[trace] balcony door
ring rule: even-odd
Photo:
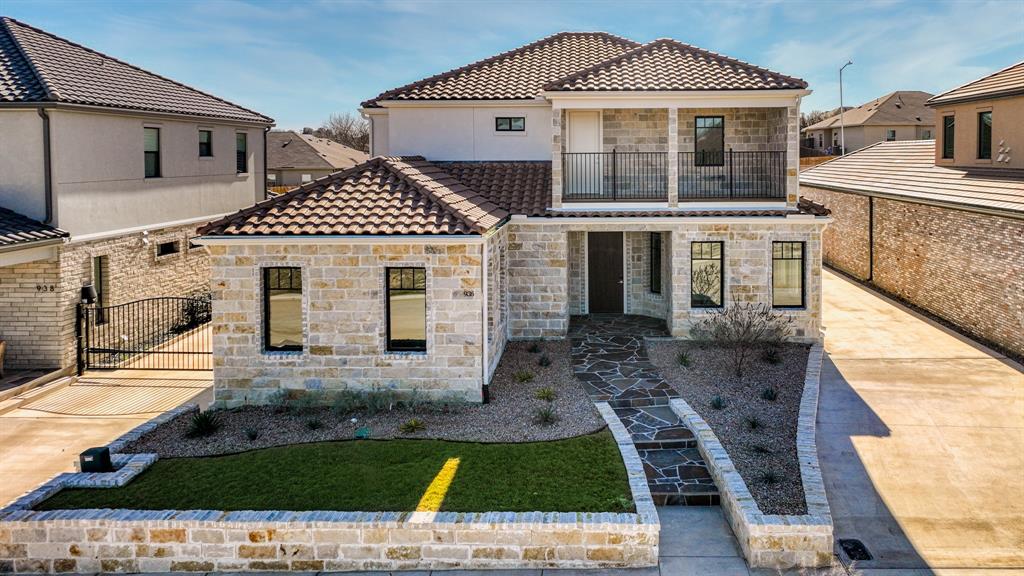
[[[623,232],[587,232],[588,251],[587,255],[588,269],[588,312],[593,313],[624,313],[624,279]]]
[[[566,198],[593,199],[598,198],[602,195],[603,181],[601,130],[601,112],[586,110],[567,111],[568,123],[566,149],[568,156],[563,168],[566,172]]]

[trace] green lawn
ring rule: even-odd
[[[461,460],[440,509],[450,511],[623,511],[622,498],[631,498],[626,472],[611,434],[606,430],[595,434],[559,441],[518,444],[481,444],[427,440],[353,441],[295,445],[217,457],[160,460],[126,486],[112,489],[65,489],[35,508],[42,510],[85,508],[264,510],[412,511],[449,457]]]

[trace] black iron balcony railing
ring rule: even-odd
[[[679,165],[678,196],[680,201],[711,200],[786,199],[786,151],[735,152],[731,151],[721,152],[680,152],[678,159]]]
[[[668,154],[662,152],[613,152],[563,153],[563,201],[665,201],[667,196]]]

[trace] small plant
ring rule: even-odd
[[[339,392],[334,396],[331,408],[336,415],[341,415],[350,413],[365,407],[365,402],[361,394],[355,391],[346,389]]]
[[[410,412],[419,412],[427,403],[427,396],[417,388],[413,388],[411,392],[407,394],[405,398],[400,401],[400,405],[403,410]]]
[[[754,445],[752,449],[754,453],[764,455],[772,453],[772,450],[765,446],[761,445]]]
[[[620,495],[611,501],[611,509],[621,512],[629,512],[633,511],[633,503],[632,499],[627,497],[624,495]]]
[[[780,479],[779,475],[775,471],[771,470],[765,470],[761,475],[760,480],[765,484],[772,485],[778,483]]]
[[[290,404],[290,395],[288,390],[280,389],[269,395],[268,400],[268,405],[270,405],[275,413],[282,413],[288,411]]]
[[[305,421],[306,427],[310,430],[317,430],[322,428],[323,424],[321,420],[317,418],[312,418]]]
[[[222,426],[219,417],[215,412],[209,411],[201,411],[195,413],[190,420],[186,436],[192,438],[206,437],[212,435]]]
[[[760,420],[756,416],[752,416],[745,419],[747,426],[750,430],[756,430],[762,427]]]
[[[711,408],[718,410],[725,408],[727,402],[720,396],[716,396],[711,399],[710,404]]]
[[[678,356],[678,363],[682,366],[687,368],[691,366],[692,361],[687,351],[681,351]]]
[[[521,370],[514,373],[514,377],[517,382],[522,383],[530,382],[534,379],[534,375],[530,372],[525,370]]]
[[[304,392],[291,402],[290,409],[300,414],[309,414],[324,403],[323,394],[320,390],[310,390]]]
[[[541,348],[538,342],[532,342],[528,348],[528,352],[533,353],[537,353],[541,352]]]
[[[782,360],[779,348],[775,346],[770,346],[765,349],[762,359],[769,364],[775,365],[780,364]]]
[[[534,396],[536,399],[548,402],[553,402],[557,396],[555,391],[550,387],[545,387],[539,389],[535,391]]]
[[[762,390],[761,395],[761,399],[768,401],[774,401],[778,398],[778,393],[776,389],[771,387],[769,387]]]
[[[244,430],[245,435],[249,441],[254,441],[260,436],[260,431],[255,428],[249,427]]]
[[[558,416],[554,410],[554,409],[549,406],[544,406],[536,411],[534,418],[535,423],[541,426],[550,426],[554,424],[558,421]]]
[[[397,398],[395,392],[389,389],[375,389],[365,395],[366,410],[368,414],[373,415],[383,411],[390,411],[394,408]]]
[[[539,359],[538,361],[538,365],[542,367],[546,367],[550,366],[552,362],[550,358],[546,355],[542,355]]]
[[[426,426],[420,419],[413,418],[401,424],[399,428],[400,432],[404,434],[412,434],[424,430]]]

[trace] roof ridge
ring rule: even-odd
[[[941,93],[934,95],[926,101],[926,104],[938,99],[945,95],[960,89],[987,79],[1019,66],[1024,65],[1024,59],[981,77],[954,87]]]
[[[605,67],[614,65],[626,59],[651,49],[659,45],[668,45],[702,54],[731,63],[749,67],[760,72],[777,76],[797,84],[802,84],[805,89],[808,84],[802,79],[791,76],[709,50],[671,38],[658,38],[619,55],[610,58],[606,60],[548,83],[542,89],[547,90],[557,90],[554,86],[580,79],[586,75],[597,71]]]
[[[387,99],[387,96],[405,91],[409,89],[454,76],[470,68],[497,61],[561,37],[593,35],[608,37],[618,43],[634,44],[638,47],[643,45],[632,40],[602,31],[594,32],[577,32],[563,31],[542,38],[529,43],[471,63],[440,73],[382,92],[372,99],[364,101],[361,105],[365,107],[372,107],[377,101]]]
[[[10,17],[5,16],[0,18],[0,22],[22,59],[31,71],[42,88],[46,96],[47,100],[56,101],[60,98],[59,93],[55,91],[26,52],[20,41],[13,31],[10,26],[10,22],[21,23]]]
[[[150,76],[166,81],[216,100],[272,122],[273,119],[258,112],[181,82],[150,71],[65,38],[10,17],[4,17],[5,23],[12,22],[16,24],[88,52],[123,65]],[[20,45],[20,41],[16,41],[20,50],[24,51]],[[30,64],[35,70],[35,66],[28,57]],[[12,30],[11,35],[17,40]]]

